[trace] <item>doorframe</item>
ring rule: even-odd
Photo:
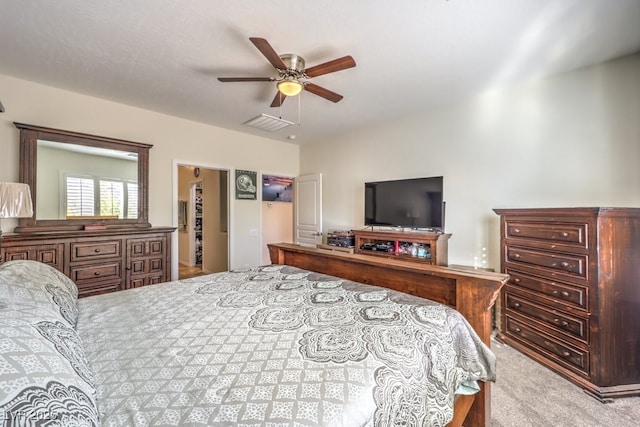
[[[227,197],[228,201],[227,206],[228,235],[227,244],[227,270],[230,265],[234,265],[234,248],[232,234],[233,227],[234,209],[233,199],[235,192],[235,182],[232,178],[234,168],[228,166],[205,163],[200,161],[196,161],[173,159],[172,164],[172,227],[178,227],[178,167],[198,167],[202,169],[209,169],[225,171],[228,173],[227,186]],[[171,280],[174,281],[179,279],[178,232],[173,232],[171,239]]]

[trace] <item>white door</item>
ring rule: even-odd
[[[322,174],[313,174],[298,177],[294,179],[294,216],[295,220],[294,229],[294,242],[302,246],[306,246],[315,247],[317,243],[322,243]]]

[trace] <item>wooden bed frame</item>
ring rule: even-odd
[[[483,270],[448,268],[367,255],[361,255],[299,246],[293,244],[282,243],[268,245],[272,263],[293,266],[308,270],[335,276],[362,283],[384,287],[430,299],[453,307],[466,318],[485,344],[490,345],[492,326],[492,310],[501,288],[507,281],[508,275],[489,272]],[[448,426],[484,427],[490,425],[490,383],[480,382],[480,391],[475,395],[458,397],[454,409],[454,418]]]

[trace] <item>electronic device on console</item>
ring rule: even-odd
[[[327,235],[327,244],[331,246],[343,247],[348,248],[355,246],[355,236],[351,230],[330,230]]]
[[[382,243],[377,243],[370,242],[366,243],[363,243],[360,248],[361,250],[374,251],[387,252],[391,252],[394,250],[394,246],[392,242]]]

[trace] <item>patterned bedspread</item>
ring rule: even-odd
[[[291,267],[274,265],[223,273],[81,299],[77,327],[96,381],[98,405],[103,426],[159,425],[254,426],[442,426],[451,419],[454,393],[461,385],[473,385],[475,380],[494,380],[495,358],[459,313],[443,305],[382,288],[368,286]]]

